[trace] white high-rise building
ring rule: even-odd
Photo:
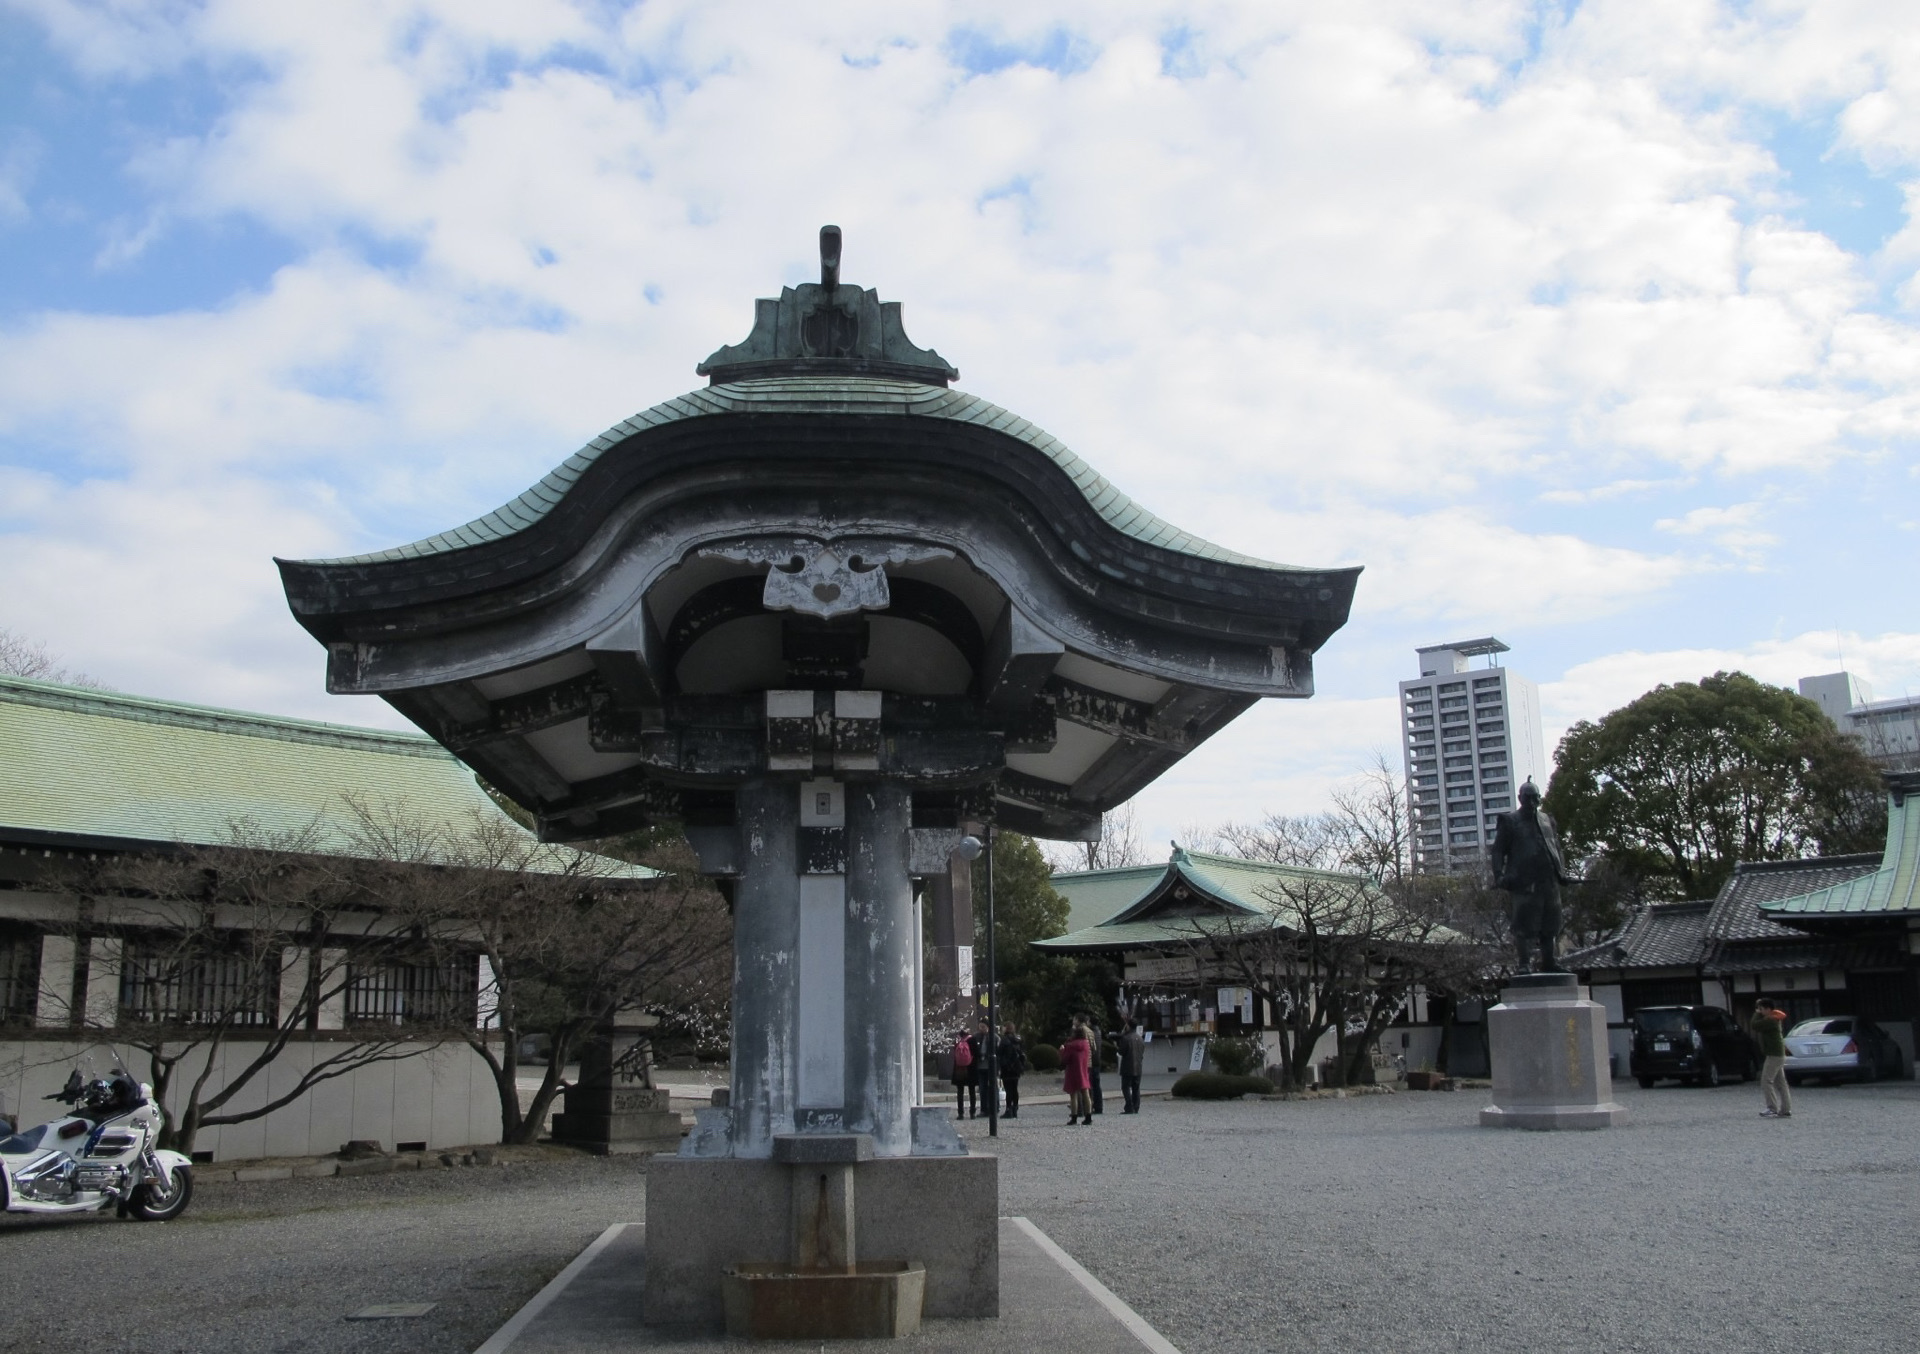
[[[1841,731],[1856,737],[1869,757],[1889,771],[1920,768],[1920,697],[1909,696],[1875,701],[1871,688],[1861,678],[1844,672],[1799,679],[1799,694],[1815,701]]]
[[[1464,873],[1482,869],[1498,814],[1515,806],[1518,786],[1530,778],[1545,792],[1549,767],[1543,739],[1537,686],[1532,682],[1490,661],[1509,647],[1493,637],[1417,649],[1421,677],[1399,683],[1415,870],[1425,873]],[[1488,657],[1489,665],[1471,669],[1471,658]]]

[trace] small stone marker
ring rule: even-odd
[[[410,1319],[425,1316],[438,1304],[432,1302],[415,1303],[397,1303],[375,1304],[347,1316],[348,1320]]]

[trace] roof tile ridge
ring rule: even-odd
[[[1872,862],[1875,869],[1884,856],[1884,852],[1861,852],[1842,855],[1803,857],[1775,860],[1747,861],[1736,862],[1735,874],[1790,870],[1795,869],[1808,870],[1820,868],[1849,868],[1856,863]]]
[[[1086,878],[1097,875],[1110,875],[1128,871],[1149,870],[1165,871],[1167,863],[1158,864],[1148,863],[1144,864],[1104,867],[1096,870],[1061,872],[1051,875],[1055,879],[1071,879]]]
[[[455,759],[425,733],[357,726],[200,704],[0,675],[0,705],[17,704],[87,715],[204,729],[218,724],[220,731],[245,736],[280,738],[289,733],[308,735],[303,741],[345,741],[391,745],[396,752],[450,761]],[[27,699],[10,698],[16,694]]]

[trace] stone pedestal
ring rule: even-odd
[[[670,1108],[670,1091],[639,1086],[575,1085],[562,1092],[563,1109],[553,1117],[552,1139],[604,1155],[676,1153],[682,1142],[681,1116]]]
[[[1569,973],[1516,975],[1502,992],[1502,1001],[1487,1012],[1493,1083],[1492,1102],[1479,1113],[1481,1126],[1535,1129],[1598,1129],[1625,1123],[1627,1110],[1612,1100],[1605,1011]]]
[[[794,1223],[795,1175],[802,1165],[773,1159],[661,1157],[650,1163],[646,1203],[645,1322],[717,1331],[725,1321],[723,1271],[790,1269],[796,1237]],[[997,1157],[978,1153],[966,1156],[873,1158],[848,1164],[855,1259],[898,1262],[924,1269],[923,1313],[927,1317],[993,1318],[999,1312],[999,1274]],[[824,1199],[831,1214],[833,1178]]]

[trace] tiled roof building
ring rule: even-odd
[[[1618,1028],[1642,1005],[1712,1004],[1743,1013],[1763,994],[1798,1019],[1850,1013],[1879,1021],[1900,1041],[1912,1066],[1920,949],[1920,774],[1889,775],[1890,801],[1887,847],[1884,853],[1741,863],[1712,902],[1655,903],[1637,910],[1616,937],[1566,956],[1565,967],[1584,976]]]

